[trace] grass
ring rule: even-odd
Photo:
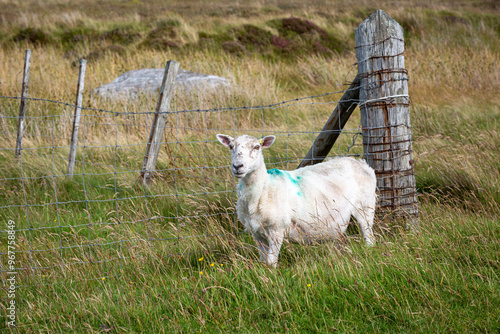
[[[447,332],[459,329],[474,332],[493,332],[498,330],[498,274],[499,262],[483,256],[499,250],[498,238],[500,231],[496,222],[470,214],[458,214],[442,217],[435,211],[442,212],[442,207],[426,203],[421,209],[422,219],[431,219],[436,225],[420,232],[420,236],[409,235],[404,231],[392,231],[376,249],[366,249],[356,238],[339,247],[318,245],[306,250],[299,246],[286,245],[281,269],[271,270],[259,264],[249,238],[224,240],[221,244],[233,243],[232,249],[222,249],[180,259],[155,257],[140,263],[129,262],[122,265],[131,272],[126,276],[65,284],[58,284],[39,287],[40,295],[28,290],[22,293],[31,302],[26,305],[26,331],[42,329],[58,331],[100,330],[108,328],[119,332],[220,331],[267,332],[295,331],[322,332],[326,330],[376,332]],[[51,278],[39,278],[39,284]],[[58,314],[66,314],[63,322]]]
[[[15,220],[17,230],[17,265],[36,269],[19,271],[16,293],[17,328],[11,332],[151,332],[396,332],[500,332],[500,224],[499,99],[499,42],[498,8],[494,2],[407,1],[393,9],[388,2],[331,2],[312,0],[300,4],[287,1],[240,3],[220,1],[144,2],[31,0],[23,2],[0,0],[4,10],[0,14],[0,95],[18,96],[22,78],[22,57],[26,46],[33,50],[29,96],[73,103],[78,73],[76,61],[84,55],[88,60],[84,106],[124,112],[119,115],[86,110],[80,134],[86,145],[78,150],[75,177],[65,178],[72,108],[47,102],[28,101],[28,126],[21,160],[12,159],[19,101],[1,98],[1,149],[0,221]],[[365,248],[354,226],[345,241],[307,246],[284,244],[278,270],[261,265],[252,237],[243,232],[235,214],[235,182],[228,171],[229,155],[215,140],[215,133],[279,134],[277,143],[266,153],[268,166],[294,169],[312,143],[311,131],[320,131],[341,93],[270,108],[172,114],[168,122],[155,180],[146,190],[138,180],[151,118],[143,113],[154,110],[156,98],[147,96],[131,102],[112,102],[89,97],[89,91],[131,69],[162,67],[169,58],[181,61],[181,68],[228,77],[233,86],[225,92],[184,94],[176,92],[171,109],[184,110],[266,105],[295,98],[344,90],[356,73],[353,30],[378,7],[384,9],[404,27],[407,48],[405,58],[410,80],[413,144],[420,213],[420,230],[412,234],[401,227],[405,222],[376,222],[377,247]],[[361,119],[356,110],[351,118],[332,155],[346,153]],[[7,329],[5,313],[8,298],[2,293],[0,329]],[[349,153],[363,153],[359,138]],[[8,244],[0,242],[0,252],[5,253]],[[6,256],[1,255],[2,271],[6,266]]]

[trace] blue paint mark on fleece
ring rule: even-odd
[[[300,191],[300,187],[299,182],[301,177],[299,176],[298,175],[296,179],[291,176],[287,171],[283,171],[278,169],[269,169],[271,170],[267,170],[267,173],[272,177],[270,178],[277,177],[284,177],[288,178],[288,180],[298,188],[297,195],[302,196],[302,194]]]

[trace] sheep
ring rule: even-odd
[[[373,246],[375,242],[372,230],[376,200],[376,179],[374,171],[365,161],[347,157],[338,157],[325,162],[291,171],[275,169],[266,170],[262,150],[271,146],[275,142],[276,136],[267,136],[259,140],[249,135],[243,135],[235,138],[219,133],[216,138],[225,146],[230,148],[232,160],[231,169],[232,173],[239,181],[237,188],[238,193],[237,210],[238,217],[247,230],[251,232],[259,250],[261,260],[269,266],[276,268],[280,249],[284,239],[299,243],[319,242],[336,238],[345,233],[352,215],[356,218],[366,245]]]

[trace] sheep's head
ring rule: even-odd
[[[232,160],[231,169],[234,176],[238,178],[242,178],[246,175],[258,169],[263,162],[262,149],[270,147],[272,145],[276,138],[275,136],[267,136],[259,140],[252,136],[244,135],[234,138],[227,135],[218,134],[217,139],[225,146],[230,148]]]

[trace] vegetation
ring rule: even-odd
[[[72,107],[45,101],[28,101],[28,121],[21,160],[13,158],[19,100],[0,98],[0,223],[5,225],[10,218],[17,224],[17,265],[41,269],[19,270],[16,294],[17,326],[11,332],[103,332],[107,333],[220,332],[492,332],[500,332],[500,170],[499,149],[500,23],[497,2],[409,0],[394,7],[391,1],[361,2],[310,0],[300,2],[168,1],[122,1],[0,0],[0,96],[20,95],[24,48],[33,49],[29,96],[73,103],[80,57],[88,58],[83,122],[74,178],[65,177]],[[420,230],[413,234],[403,228],[404,222],[376,222],[377,247],[367,250],[354,227],[345,241],[307,246],[285,244],[276,270],[261,265],[252,238],[242,231],[235,214],[235,182],[228,170],[229,155],[215,140],[216,132],[278,134],[278,141],[268,152],[268,163],[278,168],[295,168],[310,147],[313,131],[319,131],[342,93],[332,94],[266,108],[239,108],[245,106],[263,106],[304,97],[342,91],[355,75],[354,29],[377,8],[383,9],[404,27],[406,41],[405,66],[409,71],[414,153],[420,209]],[[227,91],[187,93],[177,90],[171,110],[232,109],[171,114],[158,164],[159,172],[147,189],[138,181],[156,97],[144,96],[132,101],[110,101],[91,96],[90,91],[129,70],[164,67],[167,59],[178,60],[184,69],[227,77],[233,84]],[[333,154],[345,154],[357,132],[361,116],[355,111]],[[1,294],[0,329],[6,329],[7,294]],[[359,137],[349,153],[362,153]],[[5,253],[8,246],[1,237],[0,252]],[[2,253],[0,263],[5,271],[7,258]],[[1,285],[7,286],[4,271]]]

